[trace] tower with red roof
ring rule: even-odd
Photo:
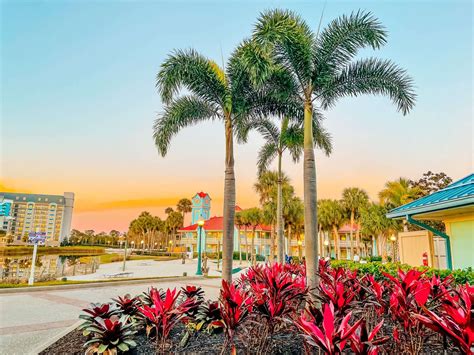
[[[201,192],[196,193],[192,200],[191,223],[192,224],[196,224],[200,217],[202,218],[207,221],[210,217],[210,204],[211,200],[210,196],[206,193],[201,191]]]

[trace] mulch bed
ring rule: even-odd
[[[168,354],[204,354],[217,355],[221,354],[224,339],[222,334],[216,335],[210,335],[205,333],[199,332],[192,336],[184,347],[180,346],[180,342],[183,337],[185,330],[184,326],[179,325],[172,331],[171,335],[172,345],[166,352]],[[62,338],[40,353],[40,355],[64,354],[71,355],[82,355],[85,351],[83,345],[86,340],[81,331],[76,329]],[[304,354],[304,346],[301,338],[292,332],[287,334],[277,334],[272,340],[271,349],[267,354],[278,355],[289,355]],[[162,353],[156,348],[154,341],[147,338],[143,331],[136,334],[135,340],[138,346],[131,350],[129,354],[137,355],[158,354]],[[425,343],[422,354],[443,354],[442,341],[435,335]],[[255,354],[256,352],[251,349],[246,349],[245,345],[238,341],[236,341],[237,354]],[[389,342],[380,353],[393,354],[397,352],[392,346],[394,342]],[[449,344],[448,354],[459,354],[458,350]],[[350,349],[346,349],[345,354],[351,354]],[[383,330],[390,331],[385,326]]]
[[[171,333],[172,343],[171,348],[165,353],[182,354],[205,354],[216,355],[220,354],[224,340],[223,334],[213,335],[199,332],[192,336],[183,348],[179,344],[186,330],[182,325],[176,327]],[[71,355],[82,355],[85,351],[83,345],[86,339],[82,334],[82,331],[76,329],[71,332],[41,352],[40,355],[64,354]],[[284,355],[303,354],[303,343],[301,339],[293,334],[275,336],[272,342],[272,347],[271,354]],[[157,349],[153,340],[148,339],[143,332],[139,332],[134,339],[138,346],[128,353],[135,355],[159,354],[160,353]],[[236,346],[238,354],[244,354],[255,353],[249,350],[245,351],[244,345],[237,341]]]

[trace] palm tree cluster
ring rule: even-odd
[[[390,61],[371,58],[367,59],[355,59],[359,50],[366,47],[378,49],[387,42],[387,33],[381,24],[372,14],[361,11],[337,18],[324,28],[313,31],[303,19],[293,12],[282,10],[271,10],[261,14],[256,22],[252,36],[238,45],[224,66],[219,65],[192,49],[174,51],[162,64],[157,76],[156,84],[165,107],[156,120],[154,127],[154,137],[159,153],[164,156],[168,151],[172,137],[184,128],[205,120],[219,120],[224,123],[225,149],[223,264],[223,279],[231,280],[235,202],[234,138],[241,142],[245,142],[251,129],[263,131],[268,122],[279,122],[275,126],[281,127],[278,137],[285,135],[287,130],[299,130],[297,141],[303,143],[297,149],[291,139],[276,139],[270,134],[260,156],[261,167],[288,148],[290,154],[303,152],[304,186],[304,216],[305,248],[308,284],[310,288],[316,288],[316,279],[318,247],[316,177],[314,149],[317,145],[329,153],[328,137],[321,125],[321,111],[333,107],[340,98],[365,94],[387,95],[404,115],[413,107],[415,100],[412,81],[405,71]],[[282,235],[281,207],[277,219],[279,239]]]
[[[112,246],[120,244],[120,238],[122,235],[122,233],[116,230],[111,230],[109,233],[103,232],[96,233],[94,230],[88,229],[90,230],[81,231],[76,229],[72,229],[70,236],[67,241],[63,242],[64,245],[102,245],[106,246],[108,245]]]

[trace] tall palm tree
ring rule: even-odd
[[[183,221],[187,212],[188,213],[192,211],[192,201],[186,198],[183,198],[179,200],[176,207],[177,207],[177,211],[182,213],[183,217]]]
[[[412,186],[410,180],[401,177],[397,180],[391,181],[386,182],[384,189],[379,192],[380,203],[386,206],[387,208],[392,209],[410,202],[418,198],[422,195],[422,189],[417,186]],[[403,219],[403,227],[404,231],[408,231],[407,221]]]
[[[362,232],[367,235],[371,235],[375,239],[379,255],[381,255],[384,262],[387,258],[387,252],[386,245],[388,236],[398,230],[399,224],[394,220],[387,218],[386,214],[389,210],[387,206],[371,203],[361,211],[361,220]]]
[[[368,203],[369,199],[367,194],[364,190],[354,187],[349,188],[344,188],[342,195],[342,204],[346,212],[348,212],[350,220],[350,243],[351,257],[353,258],[354,254],[353,241],[353,230],[356,216],[359,216],[361,209],[365,207]],[[359,231],[359,227],[356,233],[356,250],[358,255],[360,255],[360,248]]]
[[[206,120],[221,120],[224,124],[225,146],[225,172],[223,214],[224,219],[223,234],[223,263],[222,278],[228,281],[232,280],[232,263],[235,208],[234,140],[234,135],[241,141],[246,141],[248,126],[246,122],[273,114],[279,115],[291,113],[291,109],[278,111],[282,106],[279,102],[284,102],[277,82],[260,87],[258,91],[254,91],[250,74],[245,63],[242,59],[242,53],[248,51],[255,45],[247,41],[238,47],[231,56],[224,68],[194,50],[178,50],[171,54],[162,64],[157,76],[156,85],[165,105],[164,112],[157,117],[154,126],[154,134],[155,144],[159,152],[163,157],[167,154],[172,137],[182,129]]]
[[[384,189],[379,192],[380,203],[385,205],[390,208],[395,208],[402,205],[410,202],[418,198],[423,191],[418,187],[413,187],[408,179],[401,177],[398,180],[391,181],[386,182]]]
[[[266,140],[259,152],[258,159],[258,171],[260,176],[264,172],[276,157],[278,162],[277,175],[277,233],[278,247],[277,260],[280,264],[284,262],[284,250],[283,246],[284,240],[284,235],[283,231],[285,223],[282,217],[283,202],[282,189],[282,161],[283,153],[288,150],[294,162],[298,162],[302,152],[304,131],[303,133],[302,122],[296,122],[290,123],[288,117],[282,118],[280,130],[270,119],[263,119],[253,123],[254,127],[259,131]],[[324,150],[327,156],[332,151],[331,137],[322,127],[316,115],[313,118],[314,132],[314,141],[318,147]]]
[[[284,220],[286,223],[288,230],[287,237],[288,235],[288,240],[292,241],[292,235],[297,235],[297,241],[299,241],[299,234],[300,226],[304,225],[304,205],[301,199],[297,196],[293,196],[288,203],[285,210],[284,216]],[[299,247],[298,254],[301,259],[301,251]]]
[[[339,239],[339,235],[338,231],[343,222],[345,221],[343,208],[341,204],[338,200],[323,199],[319,201],[319,207],[320,219],[322,220],[322,224],[330,226],[334,239],[334,243],[335,253],[336,259],[340,259],[341,255],[340,243]]]
[[[274,263],[275,255],[275,237],[276,231],[275,233],[276,226],[275,228],[276,220],[276,204],[272,201],[267,201],[262,207],[262,222],[266,225],[271,226],[271,243],[269,259],[270,264]]]
[[[245,214],[247,220],[249,224],[252,229],[251,252],[252,258],[252,265],[255,265],[256,261],[255,241],[256,237],[256,230],[258,226],[262,223],[262,212],[259,208],[255,207],[253,208],[247,209]]]
[[[254,28],[253,38],[263,50],[270,50],[270,60],[264,55],[246,56],[247,63],[259,74],[253,76],[263,83],[267,74],[272,72],[271,67],[283,68],[287,74],[287,86],[293,89],[299,98],[300,106],[304,111],[304,192],[305,214],[305,243],[308,286],[315,289],[318,282],[316,270],[318,266],[317,258],[318,252],[316,175],[314,155],[313,128],[312,120],[316,106],[324,109],[334,106],[339,98],[364,94],[380,94],[390,97],[400,111],[406,115],[415,104],[415,97],[412,81],[405,71],[390,61],[370,58],[354,60],[359,49],[366,47],[377,49],[386,43],[387,34],[380,22],[370,13],[359,11],[348,16],[342,16],[334,20],[325,28],[314,33],[302,18],[290,11],[273,10],[262,13]]]

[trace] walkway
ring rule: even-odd
[[[180,280],[166,280],[144,284],[112,285],[104,287],[30,292],[20,292],[0,295],[0,354],[4,355],[23,354],[31,354],[33,349],[77,322],[81,309],[85,307],[91,302],[105,302],[116,296],[126,294],[137,295],[144,291],[150,286],[165,288],[179,288],[189,284],[202,286],[206,293],[206,297],[216,299],[218,295],[221,281],[217,278],[209,279],[190,280],[187,282],[184,278]],[[102,272],[105,265],[101,265]]]

